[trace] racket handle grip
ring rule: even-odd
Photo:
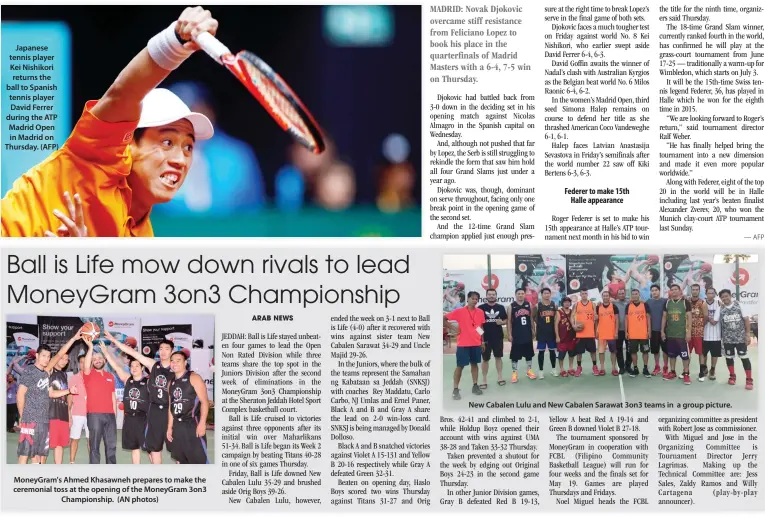
[[[230,50],[214,36],[208,32],[203,32],[197,36],[195,40],[202,50],[218,62],[222,62],[223,57],[231,54]]]

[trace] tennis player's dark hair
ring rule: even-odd
[[[551,293],[551,289],[549,287],[545,287],[541,289],[540,294],[544,294],[546,292]]]
[[[658,270],[651,268],[650,267],[649,272],[649,273],[651,277],[651,282],[658,282],[660,279],[660,274]]]
[[[52,350],[51,350],[50,346],[49,346],[45,344],[40,344],[42,345],[39,345],[36,352],[39,354],[40,352],[45,351],[50,352],[48,353],[52,354]]]
[[[162,339],[159,344],[158,347],[158,348],[162,346],[164,344],[168,345],[171,349],[171,350],[174,349],[174,343],[168,339]]]

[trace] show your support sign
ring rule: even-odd
[[[465,298],[470,291],[477,291],[481,298],[480,303],[485,302],[486,289],[493,288],[497,291],[497,303],[507,305],[512,301],[514,294],[514,271],[507,269],[492,269],[491,281],[486,270],[443,270],[443,312],[449,312],[465,305]]]
[[[185,348],[190,352],[192,345],[192,325],[188,324],[177,325],[167,324],[169,325],[151,326],[143,326],[141,329],[141,351],[143,355],[157,360],[157,353],[161,342],[166,339],[172,341],[174,345],[174,351],[178,351]]]
[[[75,334],[84,323],[91,322],[96,325],[99,331],[99,335],[94,341],[95,351],[104,346],[110,346],[103,331],[109,331],[115,339],[130,346],[137,347],[140,325],[140,319],[135,317],[109,316],[91,316],[81,317],[59,316],[38,316],[38,324],[40,331],[40,344],[49,344],[54,354]],[[87,353],[87,345],[81,341],[74,344],[69,352],[69,365],[68,370],[76,374],[79,370],[78,357]],[[127,358],[111,346],[110,351],[126,371],[128,367]],[[115,388],[120,398],[124,386],[118,375],[115,375]],[[117,373],[107,364],[106,372]]]

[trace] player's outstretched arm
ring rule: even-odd
[[[44,370],[50,374],[53,370],[58,361],[66,355],[71,347],[76,341],[82,337],[81,328],[69,339],[65,345],[61,347],[56,355],[49,361],[48,365]]]
[[[109,346],[101,346],[101,350],[108,363],[123,383],[126,383],[130,376],[130,374],[125,371],[123,367],[119,365],[114,356],[109,350]]]
[[[93,343],[91,339],[85,340],[88,347],[88,350],[85,356],[83,368],[83,375],[89,375],[91,371],[92,366],[93,350]]]
[[[140,119],[142,99],[199,47],[192,41],[199,33],[208,32],[214,35],[218,27],[218,22],[212,18],[211,13],[199,7],[185,9],[176,22],[152,38],[146,47],[138,53],[122,71],[104,95],[92,109],[92,114],[102,121],[115,123],[136,121]]]
[[[112,335],[107,331],[105,331],[104,335],[114,346],[127,355],[136,359],[145,367],[150,371],[153,367],[156,361],[154,359],[144,356],[132,348],[120,342]]]

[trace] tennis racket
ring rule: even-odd
[[[198,35],[195,40],[202,50],[230,71],[260,103],[277,124],[297,141],[315,154],[319,154],[325,150],[325,141],[321,131],[309,111],[289,86],[268,64],[251,52],[243,50],[235,55],[212,34],[206,32]]]

